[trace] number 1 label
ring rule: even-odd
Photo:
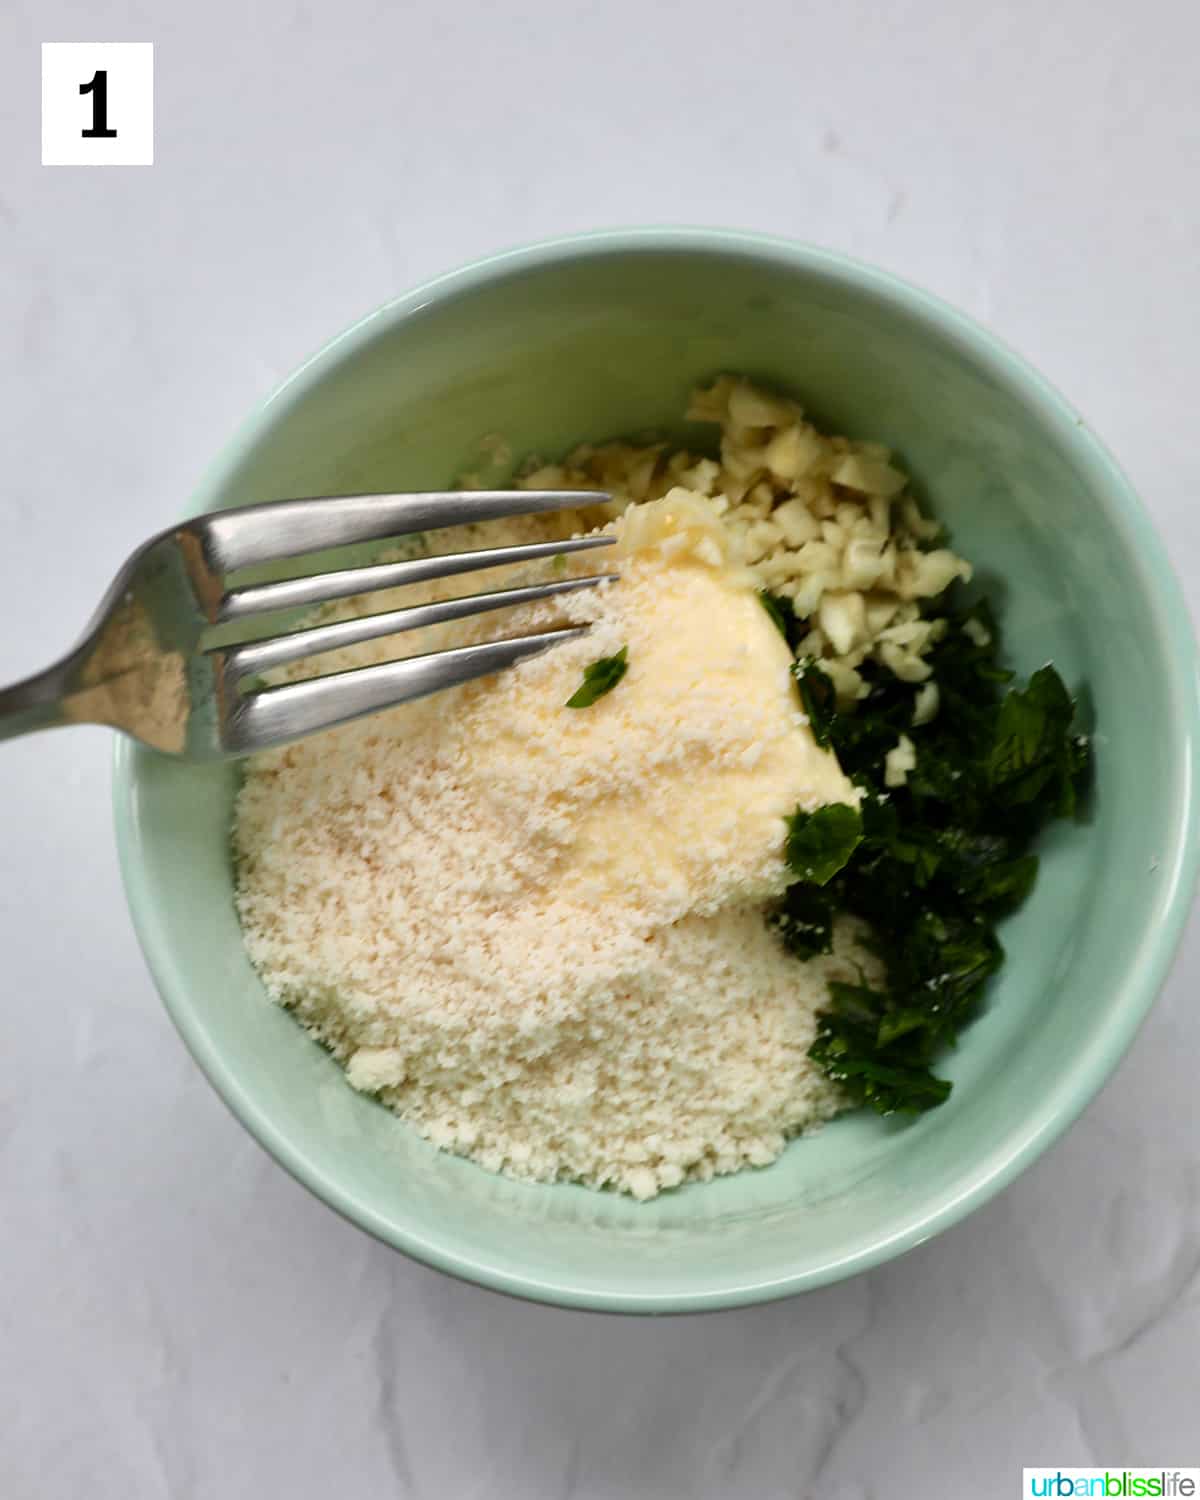
[[[88,83],[79,85],[80,95],[93,94],[92,125],[81,132],[83,138],[116,138],[117,131],[107,127],[107,70],[98,69]]]
[[[58,166],[106,166],[153,165],[154,156],[154,45],[150,43],[42,43],[42,164]]]

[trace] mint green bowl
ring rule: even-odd
[[[731,232],[661,230],[596,234],[505,254],[432,282],[371,315],[315,356],[252,417],[192,499],[195,512],[281,496],[444,486],[478,458],[479,439],[499,432],[517,452],[556,453],[581,438],[678,425],[689,386],[724,369],[748,373],[798,392],[821,424],[892,444],[1001,604],[1009,653],[1025,672],[1053,658],[1097,724],[1098,770],[1089,826],[1058,826],[1044,842],[1042,872],[1032,900],[1004,928],[1008,964],[945,1070],[956,1085],[949,1103],[912,1124],[848,1116],[764,1169],[666,1194],[647,1206],[574,1186],[516,1184],[442,1153],[344,1082],[339,1068],[265,995],[243,952],[233,906],[228,836],[235,769],[191,768],[120,743],[115,764],[116,827],[129,903],[154,978],[192,1054],[234,1113],[283,1166],[338,1211],[384,1241],[435,1267],[504,1292],[575,1307],[638,1312],[696,1311],[765,1300],[826,1284],[886,1261],[952,1224],[1006,1185],[1067,1127],[1110,1074],[1162,984],[1188,908],[1197,861],[1197,669],[1190,624],[1159,540],[1121,473],[1075,412],[1036,373],[981,329],[934,299],[883,274],[811,248]]]

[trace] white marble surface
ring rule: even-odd
[[[942,0],[844,0],[823,7],[762,0],[743,17],[717,0],[305,0],[156,5],[134,0],[7,0],[0,10],[0,681],[64,647],[127,548],[170,515],[248,406],[332,332],[413,281],[499,245],[600,224],[677,221],[760,227],[848,249],[931,287],[999,329],[1063,387],[1117,450],[1167,536],[1194,607],[1199,602],[1200,146],[1194,76],[1200,21],[1191,0],[1010,0],[977,11]],[[940,1239],[870,1276],[781,1305],[699,1319],[640,1323],[520,1305],[413,1266],[334,1217],[273,1165],[231,1120],[183,1053],[146,976],[122,903],[110,830],[108,736],[82,730],[4,746],[0,762],[0,942],[7,1041],[0,1066],[0,1495],[6,1500],[307,1497],[803,1497],[1016,1496],[1022,1463],[1200,1464],[1200,1124],[1196,1103],[1200,946],[1195,928],[1163,998],[1113,1082],[1066,1139],[1004,1196]],[[38,163],[38,48],[45,40],[153,40],[157,45],[157,164],[151,169],[42,169]]]

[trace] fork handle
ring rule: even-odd
[[[82,722],[82,716],[76,718],[67,711],[64,680],[60,666],[51,668],[0,691],[0,741],[42,729],[71,722]]]

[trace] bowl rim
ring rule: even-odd
[[[344,1218],[420,1262],[461,1279],[518,1297],[578,1309],[662,1314],[746,1306],[826,1285],[882,1264],[952,1226],[1008,1185],[1073,1123],[1111,1075],[1164,983],[1183,933],[1200,862],[1200,805],[1194,788],[1200,763],[1200,662],[1187,605],[1151,519],[1111,454],[1062,395],[1021,356],[972,318],[899,277],[828,249],[751,231],[693,227],[648,227],[592,231],[558,237],[484,256],[389,300],[322,345],[255,408],[205,471],[189,502],[187,514],[198,514],[244,461],[280,405],[293,404],[383,331],[429,307],[506,276],[578,260],[627,253],[692,253],[753,259],[818,276],[893,304],[965,352],[1037,411],[1096,489],[1106,512],[1129,536],[1144,567],[1177,736],[1181,806],[1174,846],[1161,865],[1163,920],[1130,950],[1120,1003],[1091,1036],[1059,1079],[984,1157],[900,1226],[814,1265],[782,1276],[745,1278],[719,1272],[700,1290],[641,1293],[596,1286],[573,1276],[569,1267],[554,1275],[522,1275],[490,1263],[486,1251],[470,1256],[410,1226],[393,1224],[323,1171],[280,1131],[224,1059],[190,1000],[187,978],[174,959],[164,915],[144,874],[142,828],[137,798],[138,760],[134,743],[118,735],[113,762],[113,804],[120,870],[135,930],[157,989],[177,1030],[210,1084],[246,1129],[289,1173]]]

